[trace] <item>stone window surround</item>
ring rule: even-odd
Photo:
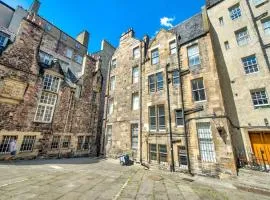
[[[193,42],[193,43],[187,46],[186,49],[187,47],[187,52],[188,64],[190,68],[198,66],[200,66],[201,62],[200,54],[200,50],[199,43],[197,43]],[[199,51],[195,51],[195,53],[193,52],[190,56],[190,52],[191,48],[195,48],[193,47],[197,47],[197,50]],[[195,61],[195,65],[194,62],[192,65],[191,63],[191,59],[195,59],[193,58],[198,59],[197,64]]]
[[[157,105],[153,105],[148,107],[148,113],[149,127],[149,131],[152,132],[166,132],[166,120],[165,109],[165,105],[163,104],[159,104]],[[151,122],[153,118],[155,120],[155,124],[153,129],[151,123]],[[163,109],[164,114],[160,115],[160,108],[164,108]],[[164,125],[160,125],[160,122],[162,118],[164,122]],[[151,115],[151,109],[153,109],[154,107],[154,115]]]
[[[54,74],[56,73],[52,72],[46,72],[42,81],[43,85],[43,87],[40,96],[38,100],[37,108],[36,111],[35,115],[34,122],[43,123],[51,123],[52,119],[56,104],[57,104],[58,96],[59,88],[60,90],[61,78],[58,76]],[[53,100],[48,98],[52,98],[52,94],[55,98],[55,101],[53,105],[50,104],[49,106],[52,107],[50,119],[49,121],[45,121],[44,119],[47,107],[47,103],[41,102],[41,99],[42,95],[46,95],[47,93],[47,102],[49,102],[49,100]],[[50,76],[50,77],[58,79],[58,83],[57,88],[53,89],[51,88],[53,87],[47,88],[49,89],[45,88],[44,87],[48,87],[44,85],[46,76]],[[45,106],[43,115],[42,120],[37,120],[37,116],[40,106]],[[42,99],[45,101],[46,99]],[[43,97],[45,98],[45,96]],[[52,87],[52,84],[51,85]]]
[[[197,122],[196,125],[198,141],[198,144],[200,152],[200,157],[202,162],[207,163],[216,163],[216,156],[215,147],[213,139],[213,136],[211,128],[211,123],[209,122]]]

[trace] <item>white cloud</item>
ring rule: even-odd
[[[173,27],[172,23],[175,19],[175,17],[172,18],[164,17],[160,19],[160,23],[162,27],[163,26],[171,28]]]

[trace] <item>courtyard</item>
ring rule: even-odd
[[[220,200],[227,199],[252,199],[265,200],[270,198],[269,193],[260,194],[260,192],[246,191],[242,188],[235,187],[232,181],[224,181],[212,178],[202,177],[198,176],[192,177],[178,173],[173,173],[157,170],[147,170],[139,165],[124,167],[120,166],[118,160],[104,159],[76,158],[78,159],[58,159],[44,160],[18,161],[11,163],[0,163],[0,199],[17,199],[24,200],[29,199],[60,200],[90,200],[94,199],[107,200],[113,200],[136,199],[140,200],[147,199],[169,199],[174,200],[189,199],[193,200],[206,199],[216,199]],[[267,178],[270,174],[266,174]]]

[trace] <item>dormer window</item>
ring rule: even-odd
[[[79,63],[77,64],[82,64],[83,60],[83,57],[80,55],[76,55],[75,58],[75,62]]]
[[[49,66],[49,64],[50,66],[53,59],[53,56],[50,55],[44,52],[40,51],[39,54],[41,64],[42,63]]]
[[[8,41],[8,37],[1,33],[0,34],[0,47],[5,47],[6,46]]]
[[[66,51],[66,57],[71,58],[72,58],[73,52],[73,50],[69,48],[67,48]]]

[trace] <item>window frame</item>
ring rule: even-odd
[[[266,17],[266,18],[261,20],[262,25],[265,35],[270,36],[270,17]],[[265,25],[266,23],[266,27]]]
[[[175,121],[176,127],[183,127],[184,125],[184,114],[182,109],[176,109],[175,112]],[[177,120],[178,122],[178,118],[179,119],[183,121],[181,124],[178,124]],[[180,112],[181,114],[181,116],[178,116],[177,113]]]
[[[150,132],[165,132],[166,130],[166,116],[165,105],[159,104],[160,105],[149,106],[148,111],[149,129]],[[161,116],[160,112],[160,108],[163,108],[164,115],[163,113]],[[159,124],[161,123],[159,122],[164,121],[164,125]],[[152,109],[153,109],[152,111],[154,111],[154,115],[152,115],[151,108]],[[155,122],[155,124],[153,126],[151,122]],[[162,120],[160,119],[165,118]],[[153,121],[151,120],[154,119]]]
[[[170,55],[173,55],[177,53],[177,44],[175,39],[169,42]]]
[[[23,140],[20,148],[20,152],[33,152],[34,144],[35,146],[36,136],[32,135],[25,135],[23,138]]]
[[[111,76],[110,79],[110,91],[114,91],[115,90],[116,76]]]
[[[194,44],[191,44],[193,45],[187,47],[187,51],[188,61],[189,68],[196,68],[196,67],[201,65],[200,51],[198,43]],[[193,47],[193,49],[195,48],[198,50],[193,52],[191,51]],[[199,62],[194,62],[197,60]]]
[[[139,127],[138,123],[132,123],[131,126],[131,149],[134,150],[138,150],[139,139],[138,135],[139,137]],[[134,141],[135,138],[135,143]]]
[[[57,135],[54,135],[51,142],[51,150],[59,149],[60,147],[61,140],[61,136]]]
[[[259,66],[257,58],[255,54],[245,57],[241,58],[243,68],[246,75],[257,73],[259,72]],[[255,61],[257,62],[253,63],[255,59]],[[253,60],[248,60],[248,59],[252,59]],[[251,64],[249,63],[252,62]]]
[[[112,115],[114,110],[114,99],[112,98],[111,97],[108,101],[108,115]]]
[[[248,44],[250,40],[249,32],[248,31],[247,27],[244,27],[236,31],[235,32],[236,39],[238,46],[244,46]],[[244,33],[246,34],[243,34]]]
[[[140,99],[139,92],[136,92],[132,93],[132,110],[134,111],[139,110],[140,106]],[[134,103],[137,102],[136,107]],[[136,96],[137,99],[135,99]]]
[[[134,84],[139,83],[139,79],[140,75],[139,67],[138,66],[134,66],[133,68],[132,66],[132,84]]]
[[[178,147],[177,145],[178,155],[178,163],[180,168],[182,168],[187,169],[188,165],[188,158],[187,153],[186,146],[180,145]],[[185,162],[181,162],[184,160],[181,158],[185,158]]]
[[[138,46],[134,48],[133,49],[133,59],[139,59],[141,55],[139,54],[141,54],[140,51],[140,47]],[[137,53],[137,51],[138,51],[138,52]]]
[[[117,66],[117,59],[115,57],[113,60],[112,58],[111,65],[112,70],[114,70]]]
[[[13,139],[17,141],[18,136],[16,135],[4,135],[3,134],[2,139],[0,146],[0,155],[3,154],[9,154],[10,152],[10,143],[12,139]]]
[[[149,160],[150,164],[152,161],[157,162],[158,162],[158,156],[157,158],[158,153],[157,150],[158,152],[157,145],[158,144],[155,144],[149,143]],[[155,159],[152,159],[152,155],[154,154],[155,155]],[[151,147],[155,147],[156,148],[151,148]]]
[[[7,43],[9,39],[9,37],[3,33],[1,31],[0,33],[0,47],[6,47]]]
[[[251,95],[251,99],[253,103],[254,108],[258,108],[268,106],[270,105],[269,101],[269,97],[267,92],[266,89],[267,88],[260,88],[258,89],[252,90],[250,91]],[[254,98],[254,94],[259,92],[264,92],[264,94],[265,98],[260,97],[256,97],[256,99]],[[257,104],[255,104],[254,100],[259,101],[257,102],[262,101],[267,101],[267,103]],[[261,94],[260,94],[261,96],[263,95]]]
[[[211,128],[211,123],[209,122],[197,122],[196,124],[198,141],[199,145],[199,149],[201,160],[204,163],[216,163],[217,161],[217,159],[215,147],[213,136]],[[200,124],[202,128],[201,127],[202,132],[198,131],[200,130],[199,128]],[[206,127],[209,129],[202,129]],[[200,137],[203,135],[205,137]],[[205,131],[206,130],[208,131]]]
[[[72,59],[74,51],[73,53],[73,50],[70,48],[66,48],[65,57],[66,57],[70,59]]]
[[[204,80],[201,76],[201,78],[197,78],[192,80],[191,81],[192,97],[194,102],[198,103],[199,102],[203,102],[207,101],[206,90],[204,82]],[[203,88],[199,88],[199,83],[197,82],[197,87],[195,90],[193,87],[193,82],[196,81],[198,81],[201,80],[203,85]],[[198,100],[195,99],[195,95],[193,94],[196,92],[198,92],[200,99]],[[205,99],[201,99],[201,98],[200,95],[201,97],[200,91],[204,90],[202,91],[204,91],[204,95]]]
[[[231,20],[233,20],[233,21],[238,19],[241,18],[242,14],[242,10],[239,3],[236,4],[232,6],[228,9],[229,11],[229,15]]]
[[[173,86],[179,86],[180,85],[180,81],[179,70],[177,69],[173,71],[172,76],[172,80]],[[175,76],[176,75],[178,76]]]
[[[151,50],[151,63],[152,65],[156,65],[159,64],[160,60],[159,58],[160,58],[159,52],[159,48],[154,48],[156,49]]]

